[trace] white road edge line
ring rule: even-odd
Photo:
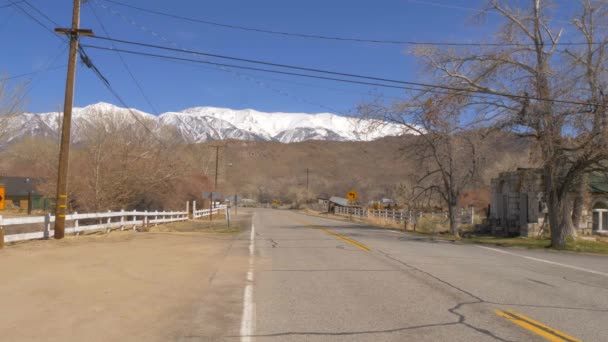
[[[560,263],[547,260],[518,254],[506,251],[499,249],[482,246],[476,246],[476,247],[500,253],[516,256],[530,260],[540,262],[572,269],[580,271],[608,277],[608,273],[601,272],[589,269],[579,267],[571,265],[565,264]]]
[[[253,270],[254,266],[255,236],[255,227],[253,223],[253,216],[252,220],[249,249],[249,268],[247,274],[247,283],[244,290],[243,301],[243,309],[240,330],[240,342],[250,342],[253,331],[253,288],[254,274]]]

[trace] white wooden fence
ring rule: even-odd
[[[225,215],[227,210],[227,206],[225,205],[220,205],[212,209],[196,209],[196,201],[193,201],[192,210],[192,218],[195,219],[203,217],[207,217],[211,215],[209,214],[215,215],[219,214],[221,210],[223,210]]]
[[[188,211],[159,212],[159,211],[150,212],[146,211],[126,211],[122,210],[118,212],[89,213],[83,214],[74,213],[66,216],[66,222],[73,222],[72,227],[66,227],[65,232],[68,234],[78,234],[85,231],[98,230],[107,230],[118,229],[123,230],[127,228],[134,229],[138,226],[147,226],[151,224],[158,224],[188,220]],[[14,242],[27,240],[48,238],[54,236],[54,231],[51,224],[55,221],[55,216],[48,214],[44,216],[5,218],[0,217],[0,229],[10,226],[29,225],[39,224],[43,227],[41,231],[26,233],[5,235],[4,242]],[[86,221],[87,225],[82,225],[80,221]],[[92,221],[97,221],[93,224],[88,224]]]
[[[418,219],[424,216],[427,217],[440,217],[448,219],[448,212],[429,213],[425,213],[418,211],[409,211],[390,209],[382,210],[378,210],[350,207],[341,207],[335,206],[335,214],[340,216],[371,217],[375,217],[393,221],[400,223],[408,222],[409,223],[416,223]],[[474,214],[473,208],[468,211],[462,209],[458,216],[461,221],[461,223],[466,224],[473,222]]]

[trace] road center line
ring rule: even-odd
[[[243,301],[243,309],[240,330],[241,342],[250,342],[253,331],[253,292],[254,270],[255,235],[255,227],[253,223],[253,216],[252,220],[249,249],[249,267],[246,278],[247,282],[244,290]]]
[[[594,274],[603,276],[608,278],[608,273],[606,273],[576,266],[560,263],[547,260],[528,256],[518,254],[506,251],[499,249],[482,246],[476,246],[476,247],[500,253],[516,256],[526,259],[535,261],[563,267]]]
[[[554,329],[523,315],[510,310],[501,311],[496,309],[495,313],[499,316],[505,318],[515,324],[548,340],[554,342],[580,342],[582,341],[558,330]]]
[[[331,235],[343,241],[364,251],[369,252],[372,250],[369,247],[358,241],[347,237],[343,235],[334,232],[330,230],[299,219],[294,217],[288,217],[293,221],[300,223],[309,227],[317,229],[329,235]]]
[[[355,240],[329,230],[324,228],[317,227],[317,228],[325,233],[333,236],[343,241],[360,249],[367,252],[371,251],[371,249],[365,245]]]

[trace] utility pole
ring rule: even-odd
[[[310,169],[308,168],[306,168],[306,203],[308,203],[310,195],[309,192],[309,177]]]
[[[84,29],[79,29],[80,21],[80,14],[81,0],[74,0],[73,5],[72,24],[71,28],[55,28],[55,32],[67,35],[70,40],[69,56],[64,104],[64,110],[61,135],[59,158],[56,201],[54,235],[55,239],[63,239],[65,232],[65,218],[67,207],[67,183],[69,159],[70,137],[73,100],[76,68],[78,45],[78,39],[79,35],[92,36],[93,34],[92,30]]]
[[[210,194],[210,200],[211,198],[210,207],[210,222],[212,219],[212,211],[214,206],[213,199],[213,192],[216,191],[218,178],[218,174],[219,154],[219,147],[221,146],[214,146],[216,149],[215,171],[215,177],[213,190]]]

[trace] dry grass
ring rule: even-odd
[[[155,226],[150,228],[149,232],[196,232],[209,233],[232,234],[237,233],[241,231],[241,226],[240,221],[235,221],[231,222],[231,226],[229,228],[223,216],[220,217],[211,221],[207,219],[202,219],[177,222]]]

